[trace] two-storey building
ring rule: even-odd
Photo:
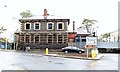
[[[21,24],[20,32],[14,34],[18,35],[17,36],[17,45],[19,45],[19,43],[29,44],[31,48],[37,48],[37,49],[49,47],[47,48],[61,48],[67,46],[68,42],[68,31],[67,33],[68,29],[69,21],[71,20],[64,18],[63,18],[56,16],[52,15],[48,15],[47,11],[48,10],[44,9],[44,15],[38,16],[34,16],[32,17],[19,19],[19,20]]]

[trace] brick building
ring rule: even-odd
[[[36,16],[28,18],[25,18],[19,19],[19,21],[21,24],[20,32],[15,33],[16,37],[17,35],[17,40],[16,42],[19,47],[20,43],[27,44],[25,43],[29,44],[30,47],[33,48],[37,49],[49,47],[47,48],[61,48],[67,46],[68,42],[68,31],[67,33],[68,29],[69,21],[71,20],[64,18],[63,18],[56,16],[52,15],[48,15],[47,11],[48,10],[44,9],[44,14],[40,16]]]

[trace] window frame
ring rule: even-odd
[[[34,30],[40,30],[41,28],[40,29],[41,23],[39,22],[35,22],[34,25]],[[35,29],[35,25],[38,24],[39,24],[39,29]]]
[[[64,30],[64,22],[58,22],[57,25],[57,30]],[[59,27],[59,24],[62,24],[62,29],[59,29],[58,25]]]
[[[25,30],[31,30],[31,24],[32,23],[29,22],[25,23]],[[30,24],[30,29],[26,29],[26,24]]]
[[[48,22],[47,25],[47,30],[54,30],[54,23],[52,22]],[[52,24],[52,29],[50,29],[48,28],[49,24]]]

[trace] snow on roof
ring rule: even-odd
[[[46,17],[42,15],[34,15],[34,16],[26,18],[21,18],[24,19],[67,19],[69,18],[60,17],[62,16],[50,15],[46,16]]]
[[[81,26],[79,27],[74,31],[78,33],[76,34],[91,34],[89,33],[88,33],[85,27],[86,26]]]

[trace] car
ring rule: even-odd
[[[80,54],[85,52],[85,50],[79,48],[74,46],[68,46],[63,48],[62,47],[62,52],[68,53],[71,52],[75,52]]]

